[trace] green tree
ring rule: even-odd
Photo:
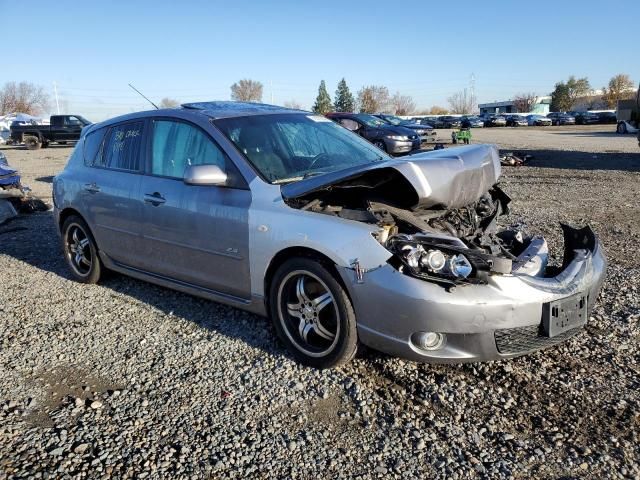
[[[570,110],[572,105],[571,98],[569,94],[569,88],[565,82],[558,82],[555,86],[554,90],[551,94],[551,99],[550,110],[554,112],[561,112]]]
[[[331,99],[327,91],[325,81],[321,80],[318,91],[318,95],[316,99],[315,103],[312,108],[312,111],[323,115],[332,111],[333,106],[332,105]]]
[[[589,96],[591,92],[591,85],[586,77],[576,79],[572,74],[566,82],[563,81],[556,83],[554,90],[551,95],[552,99],[551,105],[550,107],[552,111],[559,111],[561,112],[571,110],[581,97],[582,98]]]
[[[573,108],[574,104],[581,98],[589,95],[591,91],[591,87],[590,83],[586,77],[577,79],[573,76],[570,76],[566,83],[568,89],[568,93],[571,103],[570,108]]]
[[[338,83],[338,84],[335,96],[334,109],[338,112],[354,112],[355,108],[355,101],[354,97],[350,91],[344,78]]]

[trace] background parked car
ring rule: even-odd
[[[599,118],[597,114],[590,112],[568,112],[570,115],[574,116],[576,124],[580,125],[584,125],[595,124],[599,123]]]
[[[576,121],[575,118],[567,113],[557,112],[551,112],[546,117],[552,120],[552,125],[575,125]]]
[[[552,121],[551,119],[541,115],[533,114],[532,115],[528,115],[526,118],[529,126],[550,126],[552,125]]]
[[[461,120],[459,117],[449,116],[442,116],[437,119],[441,122],[442,126],[438,128],[460,128],[461,126]]]
[[[597,114],[599,121],[598,123],[603,124],[616,124],[617,122],[616,112],[599,112]]]
[[[435,143],[437,140],[437,133],[430,124],[420,124],[389,114],[376,114],[375,116],[390,124],[391,125],[404,127],[412,130],[419,135],[422,144]]]
[[[504,116],[496,114],[486,114],[480,117],[484,120],[484,127],[495,127],[506,126],[506,120]]]
[[[391,154],[397,154],[410,153],[411,151],[420,149],[421,142],[419,136],[411,129],[401,126],[394,126],[372,115],[367,114],[345,113],[328,113],[326,117],[338,123],[349,130],[359,134],[359,135],[368,140],[382,150]]]
[[[423,125],[428,124],[426,125],[431,125],[432,127],[437,129],[440,128],[445,128],[444,126],[444,122],[439,119],[441,118],[433,116],[432,116],[428,116],[422,118],[419,123]]]
[[[519,115],[511,115],[506,117],[506,126],[516,127],[519,126],[528,126],[528,121],[525,116]]]
[[[461,118],[461,124],[462,128],[480,128],[484,127],[484,120],[477,116],[465,116]]]

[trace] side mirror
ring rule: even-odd
[[[227,175],[218,165],[191,165],[186,168],[185,171],[183,180],[185,184],[203,186],[224,186],[227,181]]]

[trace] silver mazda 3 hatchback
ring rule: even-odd
[[[589,227],[573,228],[563,224],[565,246],[563,265],[548,265],[548,249],[544,238],[499,225],[500,216],[507,211],[509,198],[497,185],[501,167],[496,146],[476,145],[417,154],[395,160],[357,135],[320,115],[268,105],[228,102],[206,102],[127,115],[86,127],[67,165],[54,181],[55,216],[67,262],[75,280],[95,284],[106,269],[271,317],[277,334],[298,360],[316,367],[334,367],[352,359],[360,343],[390,354],[425,362],[468,362],[514,357],[562,342],[583,329],[604,278],[606,263],[598,240]]]

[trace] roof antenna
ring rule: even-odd
[[[154,106],[157,109],[159,109],[159,107],[143,94],[138,90],[131,84],[129,82],[128,86],[129,86],[141,96]]]

